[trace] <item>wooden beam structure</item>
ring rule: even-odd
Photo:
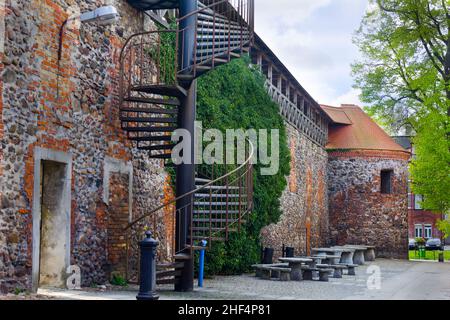
[[[267,79],[265,85],[269,95],[280,107],[280,113],[288,123],[295,127],[299,131],[308,137],[313,142],[323,147],[327,144],[328,136],[328,125],[331,120],[318,104],[300,84],[290,72],[260,37],[255,34],[255,40],[251,49],[250,56],[253,64],[257,65],[259,69]]]

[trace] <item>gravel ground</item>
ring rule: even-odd
[[[210,279],[205,279],[205,288],[195,288],[195,292],[187,293],[175,293],[172,286],[162,286],[158,288],[161,300],[298,300],[318,299],[320,300],[367,299],[383,300],[388,299],[441,299],[450,300],[450,263],[424,262],[417,262],[377,259],[377,261],[357,268],[357,277],[345,276],[341,279],[332,279],[327,283],[315,281],[287,282],[259,280],[252,275],[217,277]],[[38,293],[42,296],[60,299],[105,300],[134,300],[138,289],[135,285],[127,288],[109,288],[105,290],[91,289],[80,291],[69,291],[50,289],[41,289]],[[373,272],[378,270],[381,276],[378,289],[374,288],[369,289],[368,284],[377,284],[373,276]]]

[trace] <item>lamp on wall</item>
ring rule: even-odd
[[[59,97],[59,85],[60,69],[60,65],[62,54],[65,27],[69,21],[79,18],[82,24],[86,24],[109,25],[115,23],[119,19],[119,15],[117,9],[113,6],[105,6],[96,9],[92,11],[86,12],[80,15],[70,17],[64,21],[60,28],[59,35],[58,53],[57,68],[57,97]]]
[[[109,25],[114,23],[118,20],[119,16],[117,9],[113,6],[104,6],[88,12],[82,14],[78,16],[71,17],[65,20],[60,29],[59,39],[58,56],[58,64],[61,59],[65,27],[69,21],[79,18],[81,23],[103,25]]]

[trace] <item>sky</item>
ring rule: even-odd
[[[271,49],[280,59],[301,84],[318,103],[338,106],[343,103],[362,105],[358,98],[359,92],[352,88],[353,82],[351,74],[351,65],[359,56],[358,48],[352,43],[352,36],[359,26],[368,5],[368,0],[255,0],[256,9],[256,21],[255,30]]]

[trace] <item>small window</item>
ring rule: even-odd
[[[421,225],[415,225],[415,238],[422,238],[423,236],[423,226]]]
[[[425,238],[428,239],[432,238],[432,225],[426,225],[425,224],[424,229]]]
[[[392,192],[392,184],[393,170],[382,170],[381,173],[381,193],[384,194],[391,194]]]

